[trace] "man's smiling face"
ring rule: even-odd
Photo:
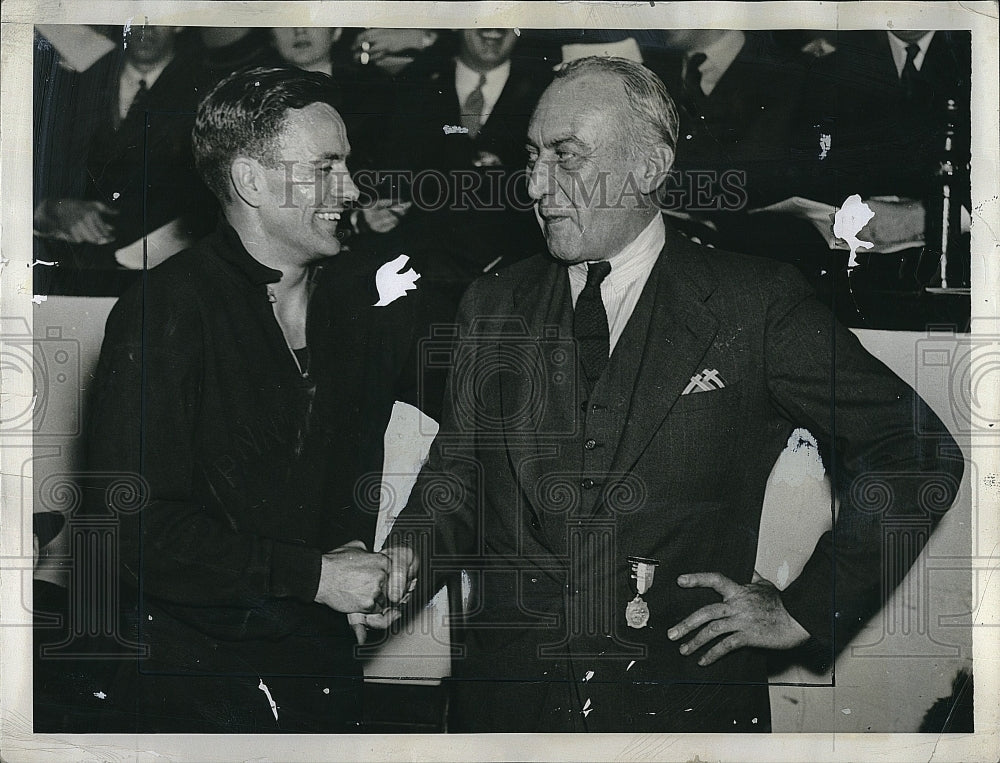
[[[302,263],[337,254],[341,247],[336,234],[340,217],[347,205],[357,200],[359,193],[348,172],[345,162],[350,150],[344,123],[332,107],[323,103],[313,103],[303,108],[288,110],[283,130],[276,142],[277,167],[265,169],[267,196],[259,212],[269,248],[275,253],[290,262]]]
[[[513,29],[487,28],[483,29],[463,29],[459,36],[459,56],[463,63],[477,71],[486,72],[506,62],[510,57],[517,39]]]

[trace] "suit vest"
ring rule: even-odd
[[[643,357],[652,315],[658,280],[658,270],[654,267],[630,318],[613,351],[605,370],[592,389],[588,390],[581,362],[577,359],[576,411],[577,419],[576,434],[566,440],[558,455],[558,468],[561,473],[577,476],[577,501],[566,517],[568,521],[592,517],[597,509],[613,512],[616,502],[615,494],[605,495],[605,488],[614,481],[609,474],[627,421],[631,413],[632,395]],[[566,314],[561,316],[561,325],[572,327],[572,301],[567,299],[565,305]]]

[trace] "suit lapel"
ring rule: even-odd
[[[900,76],[895,66],[890,44],[886,32],[872,32],[866,34],[861,38],[863,42],[862,63],[859,76],[863,79],[877,84],[890,92],[894,92],[899,88]]]
[[[456,125],[461,124],[461,114],[463,104],[460,102],[457,90],[456,75],[457,64],[453,63],[442,77],[445,82],[442,88],[442,105],[446,119],[446,123]]]
[[[545,472],[542,462],[555,452],[555,446],[543,443],[544,436],[572,432],[576,423],[576,397],[571,394],[561,394],[552,381],[560,372],[569,380],[575,375],[575,352],[569,351],[566,360],[560,363],[558,353],[551,352],[559,346],[570,347],[572,343],[572,306],[566,267],[546,259],[540,262],[540,269],[519,284],[513,295],[513,315],[523,319],[525,336],[500,340],[507,346],[509,358],[528,357],[531,364],[540,363],[522,373],[504,373],[500,379],[500,407],[509,452],[519,454],[518,477],[525,492],[529,497],[534,495],[537,481]],[[575,389],[571,383],[565,383],[565,389]]]
[[[630,411],[609,470],[613,474],[626,474],[642,454],[694,374],[717,333],[718,321],[705,303],[714,290],[714,280],[696,247],[667,224],[666,241],[646,287],[654,289],[650,320],[641,361],[632,389],[614,390],[612,394],[631,395]],[[550,466],[553,449],[540,434],[569,433],[576,419],[577,399],[572,395],[555,393],[550,384],[552,368],[544,364],[544,403],[535,415],[526,415],[540,395],[529,374],[505,374],[500,378],[500,405],[509,452],[520,455],[517,475],[526,496],[533,497],[538,481]],[[566,269],[550,260],[520,282],[512,297],[514,315],[524,319],[527,337],[541,348],[553,343],[551,327],[562,326],[558,339],[571,339],[571,301]]]
[[[523,74],[515,63],[512,63],[507,79],[495,104],[482,128],[480,135],[485,131],[490,123],[496,124],[509,116],[516,116],[519,110],[523,110],[529,84],[524,78]],[[498,118],[495,122],[494,117]]]
[[[717,320],[705,303],[714,288],[713,278],[704,265],[694,259],[700,257],[694,245],[667,225],[667,239],[647,287],[654,287],[656,292],[642,360],[632,393],[630,413],[610,469],[611,474],[622,474],[629,471],[646,448],[693,375],[715,336],[718,326]],[[688,267],[680,268],[676,265],[685,260]],[[682,275],[690,271],[694,276]]]

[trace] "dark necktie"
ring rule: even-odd
[[[586,285],[578,297],[575,309],[573,330],[588,386],[591,390],[606,369],[610,352],[610,339],[607,315],[601,294],[601,284],[611,270],[610,262],[603,261],[589,264]]]
[[[696,110],[700,110],[700,104],[704,100],[705,96],[701,86],[702,74],[700,68],[707,59],[707,55],[703,53],[699,52],[693,54],[688,58],[684,78],[684,93],[686,102]]]
[[[126,119],[131,116],[137,113],[141,113],[145,108],[149,90],[145,79],[139,80],[139,87],[128,108],[126,114]]]
[[[919,53],[920,49],[917,44],[912,43],[906,46],[906,58],[900,76],[900,80],[906,100],[912,102],[917,97],[919,74],[915,64],[915,58]]]
[[[486,74],[481,74],[478,84],[472,91],[466,99],[462,107],[461,120],[462,126],[468,130],[468,134],[471,139],[475,139],[479,132],[481,125],[480,123],[484,105],[484,99],[483,88],[486,83]]]

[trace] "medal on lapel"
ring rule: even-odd
[[[649,606],[642,597],[652,586],[654,578],[655,568],[660,564],[658,560],[640,557],[628,557],[630,568],[630,583],[635,580],[634,587],[637,595],[626,605],[625,616],[628,627],[639,629],[647,626],[649,619]]]

